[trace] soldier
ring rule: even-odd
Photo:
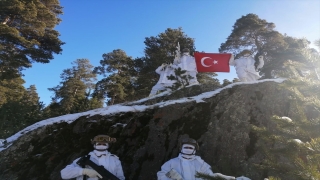
[[[231,59],[230,60],[229,65],[234,65],[235,67],[238,78],[243,82],[250,82],[258,80],[260,77],[259,73],[258,72],[257,73],[258,69],[262,68],[264,64],[263,57],[264,56],[259,56],[259,64],[256,68],[255,65],[255,61],[253,57],[251,55],[251,51],[249,50],[243,50],[241,53],[242,56],[238,59],[234,60],[233,58]]]
[[[93,145],[94,149],[93,151],[89,153],[91,162],[92,161],[98,165],[102,165],[104,168],[117,177],[121,180],[125,179],[122,168],[121,163],[118,157],[108,152],[109,144],[114,142],[117,140],[114,138],[112,138],[106,135],[97,135],[90,141]],[[89,166],[84,167],[80,167],[77,163],[80,158],[79,158],[75,160],[74,160],[72,164],[68,165],[63,169],[61,171],[61,175],[62,179],[68,179],[75,178],[78,180],[82,180],[87,178],[87,176],[90,177],[86,180],[98,180],[98,178],[102,178],[102,177],[97,171],[93,169]]]
[[[174,75],[174,70],[173,65],[164,63],[155,70],[155,72],[159,74],[160,76],[158,81],[156,85],[154,85],[150,93],[149,97],[151,97],[157,94],[157,92],[162,90],[166,90],[170,91],[169,87],[173,86],[173,84],[177,81],[168,79],[168,76],[173,75]]]
[[[196,76],[198,72],[197,71],[196,65],[195,58],[190,55],[190,50],[188,48],[184,48],[182,52],[183,53],[181,58],[180,59],[180,63],[178,65],[181,69],[186,71],[186,75],[189,76],[190,74],[191,78],[189,80],[189,84],[191,85],[195,84],[199,84],[199,83]]]
[[[231,176],[226,176],[219,173],[213,173],[211,170],[211,166],[200,158],[202,157],[194,155],[199,148],[198,144],[195,139],[190,138],[186,138],[181,140],[180,147],[180,152],[178,157],[171,159],[161,166],[161,170],[157,174],[158,180],[197,180],[201,178],[195,178],[196,172],[210,175],[211,176],[224,178],[227,180],[233,180],[236,178]]]

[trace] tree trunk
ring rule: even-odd
[[[115,100],[115,96],[116,98],[115,94],[114,96],[112,96],[110,101],[109,101],[108,105],[113,105]]]

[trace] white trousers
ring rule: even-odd
[[[152,89],[149,96],[153,96],[157,94],[158,91],[165,90],[170,91],[172,90],[167,87],[170,87],[174,84],[172,83],[157,83]]]

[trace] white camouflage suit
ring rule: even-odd
[[[189,55],[189,53],[183,53],[182,58],[181,56],[180,62],[177,66],[181,68],[181,70],[187,70],[186,75],[189,75],[193,78],[188,80],[190,85],[195,84],[199,84],[199,83],[196,76],[198,72],[197,71],[196,65],[195,58]]]
[[[96,150],[93,151],[89,153],[90,157],[90,161],[91,160],[98,165],[102,165],[109,171],[116,176],[121,180],[125,179],[122,168],[121,163],[117,156],[112,154],[107,151],[106,150],[106,155],[102,155],[100,158],[95,154]],[[78,180],[82,180],[83,178],[82,171],[83,173],[83,168],[81,167],[77,164],[75,163],[81,158],[77,158],[79,159],[74,160],[72,164],[68,165],[63,169],[61,171],[61,175],[62,179],[68,179],[75,178]],[[87,180],[98,180],[98,178],[91,178],[87,177]],[[85,168],[91,168],[89,166]]]
[[[158,180],[173,180],[166,176],[166,173],[170,171],[172,168],[174,169],[182,176],[183,180],[202,180],[199,178],[195,178],[196,172],[204,173],[213,176],[214,174],[211,170],[211,168],[209,164],[208,164],[203,160],[202,160],[200,156],[194,156],[194,158],[188,159],[183,158],[180,153],[179,156],[168,161],[164,164],[161,166],[161,170],[157,174]]]
[[[232,59],[234,58],[230,59],[229,65],[234,65],[235,67],[238,78],[243,82],[249,82],[258,80],[261,76],[259,74],[256,70],[255,65],[255,61],[252,56],[243,56],[238,59],[234,60]],[[264,65],[260,64],[262,63],[261,60],[259,65],[259,66]]]
[[[175,75],[174,70],[174,68],[169,65],[160,65],[155,71],[156,73],[160,75],[160,77],[157,83],[152,89],[149,96],[154,96],[159,91],[168,89],[167,88],[167,87],[171,87],[175,82],[175,80],[169,80],[166,76]]]

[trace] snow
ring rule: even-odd
[[[288,117],[287,117],[284,116],[280,118],[283,120],[284,120],[288,122],[292,122],[292,120]]]
[[[121,104],[114,105],[79,113],[73,114],[69,114],[40,121],[23,129],[10,137],[6,139],[7,143],[6,142],[7,146],[3,147],[3,143],[0,144],[0,152],[6,149],[16,140],[23,135],[29,132],[37,129],[44,126],[65,122],[70,124],[80,117],[85,116],[90,117],[96,115],[108,115],[120,113],[131,112],[141,112],[147,109],[152,109],[156,107],[163,107],[174,104],[184,103],[196,101],[198,103],[206,102],[203,100],[212,97],[219,93],[223,90],[230,88],[237,85],[248,84],[255,84],[265,82],[273,82],[282,83],[285,79],[280,78],[278,79],[269,79],[261,80],[253,82],[239,82],[231,84],[219,89],[210,92],[206,92],[196,96],[161,102],[151,105],[137,105],[127,106],[133,104],[142,103],[148,100],[158,97],[170,94],[170,92],[164,92],[152,97],[142,99],[131,103],[127,103],[127,105]]]
[[[6,140],[4,139],[0,139],[0,147],[2,147],[6,142]]]
[[[299,144],[305,144],[299,139],[294,139],[291,141],[293,141]]]
[[[240,176],[242,177],[237,177],[236,180],[252,180],[244,176]]]
[[[120,127],[124,127],[128,124],[117,123],[111,126],[112,127],[117,127],[122,126]]]

